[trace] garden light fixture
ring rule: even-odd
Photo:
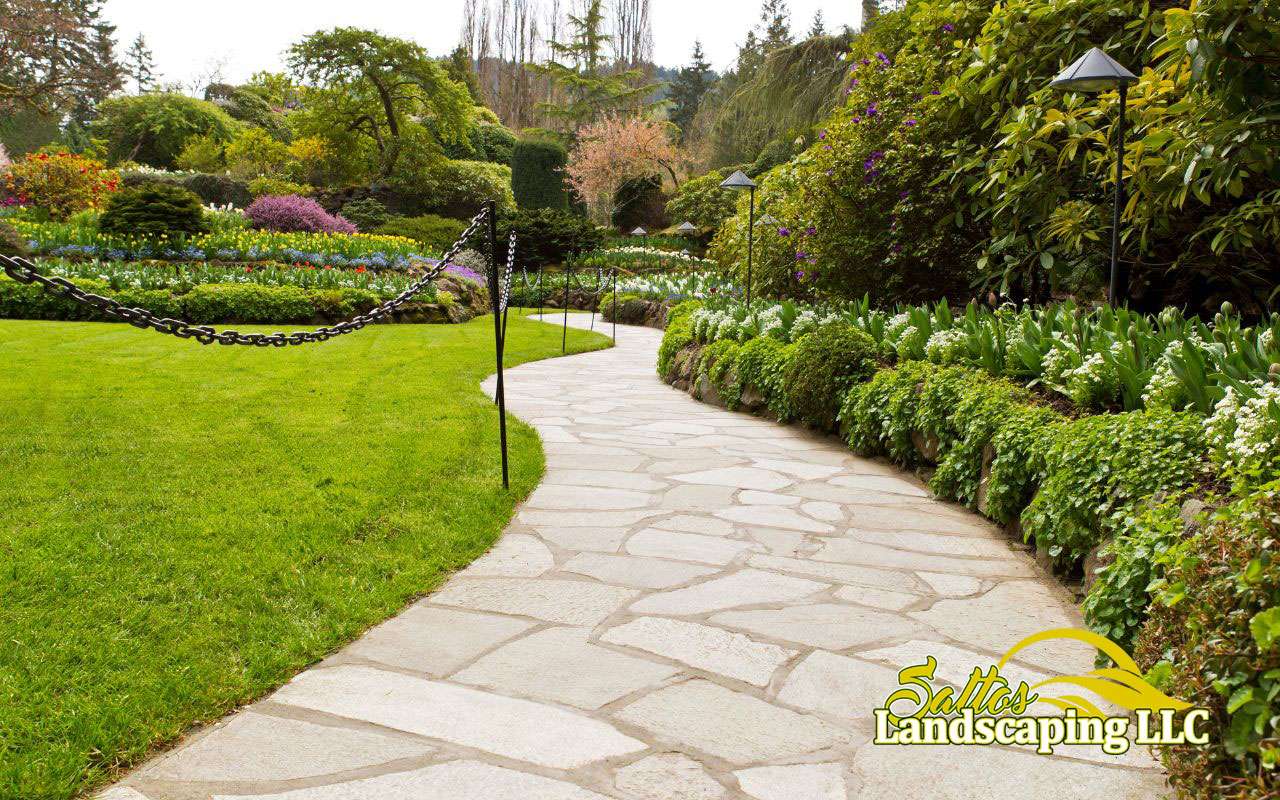
[[[755,195],[757,184],[741,171],[736,171],[720,184],[721,188],[739,191],[746,190],[750,192],[749,210],[748,239],[748,259],[745,292],[745,301],[749,308],[751,300],[753,255],[755,218]]]
[[[699,229],[690,222],[686,221],[679,226],[677,230],[679,233],[687,237],[694,237],[698,235]]]
[[[642,246],[648,245],[645,239],[648,234],[647,230],[638,226],[631,233],[632,236],[642,239]]]
[[[1053,88],[1065,91],[1093,93],[1119,89],[1120,106],[1116,137],[1117,144],[1116,183],[1113,212],[1111,268],[1109,291],[1109,301],[1113,304],[1121,304],[1126,298],[1127,286],[1123,293],[1120,288],[1119,263],[1119,247],[1121,212],[1125,201],[1124,172],[1127,97],[1128,87],[1138,81],[1137,76],[1113,59],[1100,49],[1095,47],[1058,75],[1051,84]]]

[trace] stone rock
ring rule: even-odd
[[[767,470],[754,467],[730,467],[691,473],[674,475],[672,479],[687,483],[731,487],[735,489],[753,489],[758,491],[775,492],[792,484],[794,480],[771,470]]]
[[[501,647],[452,677],[455,681],[512,694],[569,705],[585,709],[596,709],[635,691],[661,682],[679,671],[674,668],[621,654],[589,643],[590,630],[585,628],[554,628],[532,634]]]
[[[590,576],[605,583],[641,589],[668,589],[717,572],[717,568],[682,563],[664,559],[589,553],[580,553],[563,566],[563,571]]]
[[[623,721],[694,750],[743,765],[776,759],[792,758],[847,743],[851,734],[813,717],[800,714],[702,680],[693,680],[654,692],[622,709],[617,715]]]
[[[973,577],[960,575],[948,575],[935,573],[917,572],[917,576],[928,584],[936,594],[946,597],[965,597],[975,594],[981,590],[982,582],[978,579]]]
[[[748,631],[782,641],[792,642],[832,650],[842,650],[883,639],[915,635],[928,631],[924,626],[896,614],[838,604],[816,604],[790,607],[778,610],[755,610],[720,613],[711,618],[711,623]]]
[[[353,666],[305,671],[271,697],[275,702],[358,720],[435,739],[550,768],[573,769],[602,760],[644,750],[647,745],[622,734],[607,723],[549,705],[507,697],[445,683],[423,680],[398,673]]]
[[[927,435],[914,429],[911,433],[911,438],[915,448],[925,463],[937,465],[940,451],[940,441],[937,436]]]
[[[149,798],[132,787],[116,786],[96,795],[95,800],[149,800]]]
[[[759,506],[739,505],[716,512],[716,516],[732,522],[818,534],[830,534],[836,530],[830,524],[819,522],[803,515],[792,509],[778,506]]]
[[[767,686],[776,670],[794,656],[796,652],[773,645],[755,642],[747,636],[711,626],[671,619],[645,617],[612,629],[603,636],[602,641],[646,651],[703,670],[762,687]]]
[[[375,766],[400,759],[426,756],[435,750],[430,745],[407,738],[400,738],[383,733],[325,726],[246,711],[144,769],[144,776],[165,780],[203,782],[256,781],[281,781],[301,779]]]
[[[742,387],[741,396],[739,402],[741,407],[744,411],[753,412],[757,411],[765,407],[767,401],[765,397],[758,387],[753,384],[748,383]]]
[[[1202,516],[1208,510],[1208,506],[1202,501],[1195,498],[1189,498],[1182,505],[1180,511],[1180,516],[1189,533],[1199,530],[1202,524]]]
[[[726,795],[726,790],[718,783],[696,762],[680,754],[668,753],[648,757],[619,770],[615,778],[615,786],[629,798],[636,800],[722,800]]]
[[[837,539],[829,541],[816,556],[817,560],[872,566],[897,568],[907,570],[946,573],[974,576],[1032,577],[1036,574],[1034,569],[1023,561],[1011,558],[1004,560],[965,558],[911,552],[882,546],[852,539]]]
[[[758,800],[847,800],[847,791],[842,766],[838,764],[805,764],[792,766],[762,767],[735,772],[743,792]]]
[[[650,529],[635,534],[626,543],[626,551],[634,555],[695,562],[720,566],[726,565],[743,553],[752,549],[750,543],[703,535]]]
[[[920,597],[916,595],[858,586],[847,586],[839,589],[836,593],[836,597],[841,600],[865,606],[891,611],[901,611],[920,601]]]
[[[822,651],[815,651],[803,660],[788,676],[778,697],[779,701],[791,706],[823,714],[842,720],[853,718],[864,719],[872,717],[875,709],[882,707],[889,696],[899,685],[898,670],[856,659]]]
[[[990,514],[990,506],[989,502],[991,470],[995,457],[995,451],[993,446],[989,444],[984,447],[982,458],[982,463],[979,482],[976,493],[976,509],[985,516]]]
[[[647,596],[631,604],[630,611],[640,614],[695,615],[742,606],[796,601],[830,588],[829,584],[751,569],[745,569],[739,572],[689,587]]]
[[[456,578],[431,597],[431,602],[435,604],[524,616],[567,625],[593,626],[601,622],[637,595],[636,591],[584,581],[545,579],[483,578],[468,579]]]
[[[899,571],[877,569],[873,567],[816,561],[811,559],[790,558],[771,555],[757,554],[750,557],[747,563],[753,567],[778,571],[830,581],[889,590],[908,589],[914,590],[915,583],[910,574]]]
[[[442,608],[418,604],[370,631],[344,650],[341,654],[442,677],[498,644],[522,634],[535,625],[529,621],[488,614]]]
[[[462,574],[475,577],[488,576],[535,577],[543,574],[554,566],[554,558],[546,546],[535,537],[523,534],[507,534],[486,554],[467,567]]]
[[[473,761],[454,761],[407,772],[401,772],[326,786],[299,789],[266,795],[214,795],[215,800],[374,800],[475,800],[482,797],[487,800],[609,800],[604,796],[569,783]]]

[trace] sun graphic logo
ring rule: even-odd
[[[1108,755],[1123,755],[1133,745],[1205,745],[1210,740],[1201,730],[1210,713],[1164,694],[1145,680],[1137,664],[1119,645],[1093,632],[1073,629],[1056,629],[1028,637],[1009,651],[996,665],[973,668],[966,684],[960,688],[937,681],[938,660],[930,655],[924,663],[903,668],[899,674],[899,686],[875,712],[877,745],[1014,745],[1035,748],[1038,753],[1051,755],[1060,744],[1098,746]],[[1042,643],[1072,639],[1087,644],[1109,657],[1114,665],[1079,675],[1052,677],[1032,683],[1011,680],[1002,673],[1017,655]],[[1038,702],[1060,709],[1061,715],[1037,716],[1027,713]]]

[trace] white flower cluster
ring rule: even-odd
[[[696,310],[691,317],[694,338],[701,342],[709,344],[724,338],[737,338],[737,323],[733,316],[724,312],[704,308]]]
[[[790,334],[792,342],[809,333],[825,325],[838,321],[839,317],[835,315],[822,315],[811,309],[806,309],[799,314],[793,324]]]
[[[1218,403],[1213,414],[1205,423],[1206,435],[1215,459],[1220,465],[1245,470],[1260,468],[1274,468],[1280,461],[1280,416],[1271,412],[1271,404],[1280,405],[1280,386],[1256,380],[1250,384],[1256,392],[1256,397],[1245,399],[1232,387],[1227,388],[1225,397]]]
[[[648,256],[692,263],[703,264],[710,263],[705,260],[696,257],[687,251],[669,251],[651,247],[633,246],[622,246],[609,249],[603,252],[610,254],[618,254]]]
[[[933,363],[943,365],[950,365],[960,362],[966,351],[966,334],[962,329],[955,328],[937,331],[929,338],[925,348],[928,359]]]
[[[1079,406],[1086,408],[1105,404],[1113,400],[1119,392],[1119,377],[1113,364],[1100,353],[1090,354],[1079,367],[1067,370],[1063,374],[1068,397]],[[1111,349],[1116,350],[1118,344]]]
[[[1264,353],[1276,348],[1274,329],[1268,328],[1260,334],[1258,341],[1260,351]]]
[[[1152,375],[1143,393],[1144,405],[1148,408],[1180,408],[1185,401],[1186,395],[1183,385],[1174,372],[1170,356],[1181,352],[1183,344],[1180,340],[1174,340],[1168,347],[1157,363]]]

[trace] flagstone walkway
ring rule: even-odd
[[[936,655],[941,678],[962,684],[974,666],[988,666],[1027,634],[1081,623],[1070,598],[1000,531],[963,509],[934,500],[917,481],[888,466],[856,458],[831,439],[698,403],[654,377],[659,332],[627,327],[616,349],[522,366],[508,373],[509,409],[537,427],[545,444],[549,472],[493,551],[430,596],[270,696],[143,767],[104,795],[112,800],[185,800],[252,797],[266,800],[870,800],[884,798],[1154,798],[1163,793],[1164,779],[1144,750],[1111,759],[1095,748],[1067,747],[1052,758],[1014,749],[874,746],[872,713],[897,686],[897,670]],[[1059,645],[1030,652],[1013,678],[1089,670],[1091,654]]]

